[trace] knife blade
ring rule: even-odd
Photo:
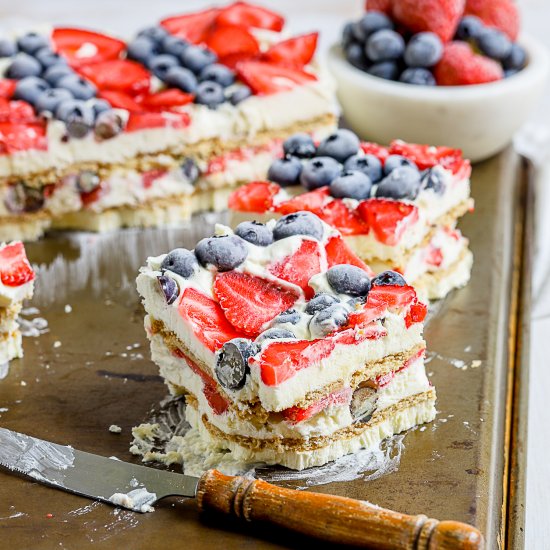
[[[340,545],[351,545],[366,548],[393,550],[432,550],[436,548],[447,550],[482,550],[484,543],[481,533],[473,527],[464,523],[431,519],[424,515],[412,516],[384,509],[366,502],[343,497],[284,488],[272,485],[264,481],[238,476],[227,476],[215,470],[208,470],[200,478],[154,469],[88,453],[6,429],[0,427],[0,467],[53,487],[114,505],[120,505],[138,512],[152,511],[152,505],[166,496],[196,497],[199,509],[216,511],[252,521],[267,522]]]

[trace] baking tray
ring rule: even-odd
[[[521,547],[523,527],[525,407],[527,356],[525,332],[528,312],[528,292],[521,276],[529,271],[529,255],[524,254],[530,197],[530,179],[525,162],[511,149],[475,167],[471,184],[477,212],[464,218],[461,227],[470,239],[475,259],[471,284],[438,304],[426,328],[430,374],[438,393],[438,415],[433,423],[391,440],[374,472],[358,478],[349,459],[341,469],[343,481],[318,477],[316,470],[298,479],[283,475],[282,484],[322,492],[361,499],[403,512],[472,523],[483,532],[490,548]],[[0,425],[94,453],[136,461],[128,452],[132,427],[147,419],[167,392],[150,359],[143,327],[143,312],[133,283],[138,269],[148,255],[156,255],[178,245],[192,247],[199,238],[211,232],[214,221],[228,221],[228,214],[197,217],[187,228],[164,230],[129,230],[105,235],[83,234],[58,234],[27,246],[30,259],[39,266],[35,297],[24,316],[26,333],[24,359],[12,362],[0,385]],[[92,545],[107,548],[259,548],[305,547],[306,539],[265,526],[256,526],[217,516],[198,516],[193,500],[177,499],[163,501],[153,514],[142,515],[97,503],[0,472],[0,540],[5,548],[84,548]],[[112,434],[108,429],[112,423],[121,426],[122,434]]]

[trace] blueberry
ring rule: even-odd
[[[9,211],[13,213],[29,213],[38,211],[44,206],[44,200],[43,189],[38,189],[30,187],[20,181],[14,184],[8,185],[6,197],[4,200],[4,204]]]
[[[40,96],[49,89],[48,83],[42,79],[35,76],[29,76],[18,81],[14,91],[14,98],[17,99],[26,101],[31,104],[34,105]]]
[[[344,50],[352,43],[356,40],[353,34],[353,28],[354,22],[349,22],[345,24],[342,30],[341,44]]]
[[[92,108],[96,117],[101,113],[112,109],[112,108],[108,101],[98,98],[93,98],[89,103],[89,104]]]
[[[84,193],[90,193],[96,189],[101,185],[101,180],[98,173],[94,171],[90,170],[82,170],[78,175],[76,181],[76,186],[79,192]]]
[[[196,74],[198,74],[207,66],[216,62],[217,58],[216,54],[210,50],[199,46],[192,45],[184,50],[180,57],[181,63]]]
[[[443,45],[439,36],[432,32],[422,32],[413,36],[407,44],[404,54],[404,60],[407,65],[411,67],[431,67],[439,62],[443,54]]]
[[[144,37],[149,39],[155,43],[159,43],[169,34],[163,27],[159,26],[151,26],[146,28],[145,28],[138,32],[138,37]]]
[[[72,95],[68,90],[60,88],[52,88],[42,92],[35,102],[34,104],[35,110],[39,113],[47,112],[54,113],[58,105],[63,101],[73,99]]]
[[[109,110],[100,112],[97,116],[94,127],[94,132],[97,137],[101,139],[109,139],[114,137],[120,133],[124,127],[124,122],[120,115],[110,108]],[[92,104],[92,109],[97,113],[95,104]]]
[[[144,36],[134,38],[127,46],[127,55],[128,59],[134,60],[148,66],[151,60],[158,52],[158,44],[149,38]]]
[[[385,61],[391,61],[399,59],[403,55],[405,48],[405,43],[403,37],[393,30],[384,29],[376,32],[369,37],[365,46],[365,51],[368,59],[375,63]]]
[[[178,58],[172,55],[166,54],[161,54],[150,58],[148,66],[155,76],[157,76],[160,80],[165,81],[168,72],[170,68],[179,66]]]
[[[14,57],[12,62],[8,67],[5,74],[7,78],[15,79],[19,80],[29,76],[39,76],[42,71],[42,67],[36,59],[25,53],[19,53]]]
[[[348,322],[349,310],[345,305],[338,303],[330,306],[320,311],[313,316],[310,322],[309,326],[312,336],[315,338],[323,337],[333,332]]]
[[[166,72],[164,78],[167,85],[175,87],[187,93],[195,93],[197,86],[197,80],[195,75],[190,70],[180,66],[171,66]]]
[[[311,212],[302,211],[286,215],[276,222],[273,232],[274,239],[277,241],[295,235],[305,235],[310,236],[320,241],[323,236],[323,225],[320,219]]]
[[[370,179],[372,183],[376,183],[382,179],[382,163],[376,156],[369,154],[363,155],[357,154],[348,158],[344,164],[344,169],[347,171],[358,171],[367,175]]]
[[[376,198],[405,199],[414,200],[418,194],[420,187],[420,175],[417,169],[406,166],[402,166],[393,170],[378,186],[376,190]]]
[[[426,86],[436,86],[436,81],[433,75],[430,70],[423,68],[415,68],[411,67],[404,70],[399,77],[399,81],[403,83],[415,85]]]
[[[75,74],[69,74],[60,78],[57,83],[57,88],[65,88],[69,90],[76,99],[85,100],[90,99],[96,95],[97,89],[93,84],[81,77]]]
[[[342,294],[347,294],[351,296],[364,296],[369,292],[371,284],[367,273],[362,269],[356,266],[344,264],[340,264],[330,268],[326,273],[327,280],[332,289],[336,292]]]
[[[94,124],[95,118],[93,108],[81,100],[73,99],[69,99],[59,103],[55,112],[55,117],[61,121],[65,122],[68,134],[73,137],[78,138],[82,138],[87,134]]]
[[[234,233],[246,241],[258,246],[266,247],[274,242],[273,231],[268,227],[266,225],[256,221],[244,221],[237,226]]]
[[[296,339],[296,335],[291,331],[287,329],[281,328],[270,328],[265,331],[258,336],[255,341],[259,345],[266,340],[285,339]]]
[[[185,278],[189,278],[198,268],[199,266],[196,255],[189,250],[182,248],[176,248],[168,253],[164,258],[160,266],[161,272],[170,271]]]
[[[508,57],[512,50],[512,43],[505,33],[497,29],[491,28],[486,28],[476,37],[476,44],[483,54],[496,60],[502,61]]]
[[[55,65],[67,65],[67,61],[59,54],[55,52],[48,47],[44,47],[35,52],[35,57],[40,63],[44,70],[48,68]]]
[[[504,78],[509,78],[514,75],[520,72],[518,71],[520,70],[512,69],[507,69],[509,70],[504,70]]]
[[[375,63],[368,68],[366,72],[371,75],[380,78],[388,80],[395,80],[398,78],[400,71],[399,67],[397,63],[393,61],[385,61],[383,62]]]
[[[356,21],[351,24],[351,35],[353,39],[360,45],[364,45],[367,38],[364,27],[360,23],[360,21]]]
[[[299,159],[291,156],[286,156],[283,158],[274,160],[269,169],[267,175],[268,179],[279,184],[284,187],[286,186],[297,185],[299,182],[300,176],[302,169],[302,164]]]
[[[327,308],[332,305],[340,302],[339,298],[331,294],[325,293],[318,293],[308,302],[305,308],[305,313],[312,315],[322,310]]]
[[[300,178],[300,183],[308,190],[313,190],[317,188],[329,185],[335,178],[339,176],[342,170],[342,166],[333,157],[315,157],[304,163]]]
[[[291,308],[281,313],[271,321],[271,325],[284,324],[289,324],[296,325],[300,321],[301,317],[300,313],[296,309]]]
[[[73,70],[67,65],[63,64],[57,64],[52,66],[51,66],[43,73],[42,77],[52,86],[57,86],[58,81],[63,77],[70,74],[74,74]]]
[[[505,70],[506,71],[512,70],[517,71],[522,69],[526,66],[527,60],[527,56],[526,52],[524,48],[518,44],[514,43],[511,50],[510,54],[504,59],[502,63]]]
[[[239,84],[234,87],[229,96],[229,100],[232,105],[236,105],[243,101],[252,95],[252,91],[249,87],[245,85]]]
[[[14,56],[17,52],[17,46],[13,41],[6,38],[0,38],[0,58],[9,57]]]
[[[305,133],[299,133],[293,135],[285,140],[283,143],[283,150],[285,154],[300,158],[310,158],[316,155],[316,147],[311,136]]]
[[[172,304],[177,298],[179,294],[179,289],[177,283],[172,278],[162,275],[157,277],[157,281],[162,292],[168,305]]]
[[[216,376],[220,384],[225,388],[231,390],[238,390],[244,386],[249,369],[248,360],[258,352],[258,346],[250,340],[243,338],[236,338],[225,343],[217,353],[215,369]]]
[[[358,32],[367,38],[376,32],[382,30],[393,30],[394,26],[391,19],[383,13],[375,11],[369,11],[358,22],[358,26],[362,28],[362,33]]]
[[[331,157],[342,163],[348,158],[358,152],[360,145],[359,139],[352,131],[345,129],[340,129],[321,141],[317,149],[317,155],[320,157],[326,156]]]
[[[173,55],[179,58],[185,49],[189,47],[190,43],[176,36],[168,34],[161,40],[160,45],[163,52],[168,54]]]
[[[395,169],[403,166],[407,166],[411,168],[417,169],[416,164],[411,160],[401,155],[397,155],[393,154],[395,155],[390,155],[386,158],[384,166],[384,175],[388,175]]]
[[[389,270],[381,273],[371,280],[372,286],[405,286],[406,282],[402,275],[394,271]]]
[[[330,194],[336,198],[349,198],[359,200],[364,200],[370,196],[372,185],[370,178],[362,172],[356,171],[347,171],[333,181],[330,185]]]
[[[432,189],[436,194],[443,195],[446,189],[446,185],[440,172],[432,168],[423,172],[421,182],[421,189]]]
[[[226,235],[222,236],[216,236],[203,239],[196,245],[195,252],[198,260],[203,266],[212,265],[220,271],[229,271],[239,266],[245,261],[248,254],[248,249],[244,240],[235,235]]]
[[[30,32],[22,36],[17,39],[17,45],[20,50],[30,55],[32,55],[40,49],[44,47],[49,46],[49,39],[47,36],[39,34],[34,32]]]
[[[364,52],[364,48],[358,43],[352,43],[346,48],[345,53],[346,60],[352,65],[357,68],[363,71],[367,71],[369,64]]]
[[[180,166],[182,173],[189,183],[194,184],[198,179],[200,175],[200,171],[198,166],[194,159],[190,157],[186,157],[182,162]]]
[[[224,65],[216,63],[207,66],[200,72],[199,81],[211,81],[216,82],[225,88],[233,84],[235,80],[235,73],[230,69]]]
[[[459,40],[467,41],[473,39],[475,40],[484,29],[485,28],[484,24],[482,20],[476,16],[469,15],[462,18],[459,23],[456,33],[455,38]]]
[[[225,97],[223,87],[218,83],[209,81],[205,81],[198,84],[195,99],[195,103],[204,105],[212,109],[214,109],[225,101]]]

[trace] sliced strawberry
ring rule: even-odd
[[[315,76],[302,70],[287,67],[272,65],[268,63],[259,61],[246,61],[237,64],[236,69],[239,77],[252,89],[255,94],[263,95],[267,95],[292,89],[297,86],[306,84],[316,80]]]
[[[237,55],[244,59],[248,59],[256,56],[260,53],[260,48],[257,40],[249,31],[241,27],[232,25],[230,26],[218,26],[211,30],[206,38],[206,45],[215,52],[217,53],[218,57],[222,59]]]
[[[285,21],[283,17],[276,13],[265,8],[256,5],[252,5],[245,2],[234,2],[234,3],[222,9],[216,19],[217,25],[233,25],[245,28],[258,28],[267,29],[278,32],[282,30]]]
[[[291,307],[298,298],[297,294],[270,281],[244,273],[235,271],[229,271],[217,275],[213,289],[216,297],[228,320],[233,326],[251,336],[258,335],[266,322],[270,321],[280,313]]]
[[[274,211],[280,214],[284,215],[301,211],[309,211],[319,215],[322,207],[329,196],[329,187],[322,187],[313,191],[299,195],[288,200],[280,203],[274,207]]]
[[[335,265],[345,264],[354,265],[368,272],[371,277],[375,275],[370,268],[354,253],[344,241],[340,235],[335,235],[330,237],[325,247],[327,258],[328,268],[329,268]]]
[[[0,279],[4,285],[12,287],[19,286],[33,280],[35,276],[34,272],[27,258],[23,244],[20,242],[13,242],[0,249]]]
[[[126,93],[108,90],[100,91],[99,90],[98,97],[104,99],[110,103],[112,107],[119,109],[124,109],[131,112],[141,112],[144,110],[143,106],[138,103],[134,98]]]
[[[381,388],[387,385],[394,379],[395,375],[403,371],[412,365],[416,361],[425,353],[425,349],[422,349],[414,356],[410,358],[398,369],[377,377],[375,380],[375,388]]]
[[[340,199],[336,199],[326,203],[326,204],[317,215],[328,224],[338,229],[343,236],[354,235],[368,234],[368,226],[363,220],[356,209],[351,209]]]
[[[416,300],[416,293],[413,287],[408,286],[388,285],[381,285],[383,286],[374,285],[371,289],[368,295],[367,300],[366,307],[375,307],[382,305],[389,309],[401,309],[407,307]]]
[[[351,388],[344,388],[344,389],[334,392],[305,408],[301,408],[296,406],[283,410],[281,413],[288,422],[295,424],[309,419],[330,406],[347,404],[350,401],[352,393]]]
[[[0,98],[9,99],[13,96],[17,82],[17,80],[2,78],[4,79],[0,79]]]
[[[178,89],[172,88],[149,94],[136,98],[139,104],[143,106],[146,111],[167,111],[175,108],[180,107],[192,102],[194,98],[193,94],[186,93]]]
[[[389,154],[388,148],[375,143],[369,142],[361,142],[361,148],[365,154],[371,154],[375,156],[383,163],[390,153]]]
[[[130,114],[126,128],[126,131],[130,132],[145,129],[166,127],[173,128],[184,128],[190,124],[190,116],[186,113],[166,113],[144,112],[140,113],[132,112]]]
[[[378,240],[383,243],[392,246],[398,243],[398,242],[407,229],[413,225],[418,219],[418,208],[413,205],[391,200],[381,199],[369,199],[359,203],[358,210],[364,221],[366,221]]]
[[[308,284],[312,276],[321,272],[321,256],[320,245],[318,242],[310,240],[304,240],[295,253],[269,266],[268,269],[270,273],[283,280],[299,286],[303,291],[307,299],[311,299],[314,295],[314,291]]]
[[[147,171],[142,174],[142,182],[145,189],[151,188],[155,180],[156,180],[163,176],[167,173],[167,169],[153,169],[148,171]]]
[[[270,47],[266,52],[262,54],[262,59],[270,63],[284,65],[301,68],[308,64],[313,57],[317,46],[318,33],[312,33],[292,38],[277,43]]]
[[[129,60],[111,60],[81,67],[79,71],[83,76],[92,82],[101,90],[112,90],[132,95],[148,92],[150,87],[150,74],[143,66],[136,62]]]
[[[423,322],[427,314],[427,308],[426,304],[416,301],[411,305],[407,314],[405,318],[405,324],[408,329],[412,324],[419,323]]]
[[[90,191],[85,192],[81,192],[80,195],[81,201],[84,207],[90,206],[92,204],[96,202],[105,194],[106,188],[105,182],[100,182],[100,184],[94,189]]]
[[[441,248],[430,245],[427,252],[425,259],[426,263],[433,266],[438,267],[442,264],[443,260],[443,254]]]
[[[0,154],[9,154],[30,149],[43,150],[47,150],[46,126],[44,122],[24,123],[0,122]]]
[[[391,143],[389,150],[390,154],[395,154],[405,156],[414,162],[421,171],[439,164],[444,166],[453,165],[463,160],[461,149],[454,149],[450,147],[423,145],[404,142],[400,140],[396,140]]]
[[[218,8],[211,8],[199,12],[169,17],[159,23],[170,33],[174,35],[187,40],[195,44],[202,42],[213,25],[216,18],[220,11]]]
[[[54,50],[64,56],[72,67],[79,67],[88,64],[117,59],[125,48],[125,43],[113,37],[98,33],[82,29],[74,28],[54,28],[52,35],[52,39]]]
[[[230,195],[228,203],[229,208],[235,211],[241,212],[258,213],[264,213],[270,210],[273,206],[273,199],[281,189],[279,185],[265,181],[255,181],[239,188]]]
[[[39,122],[32,106],[26,102],[21,100],[8,100],[0,97],[0,122],[25,123]]]
[[[189,286],[184,292],[178,306],[178,310],[180,315],[191,324],[195,335],[200,341],[212,351],[216,351],[226,342],[234,338],[241,337],[244,335],[238,332],[227,320],[222,309],[218,303],[202,293]]]

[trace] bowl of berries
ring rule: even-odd
[[[358,20],[346,24],[343,30],[341,43],[333,45],[329,52],[329,66],[338,83],[338,96],[348,125],[364,140],[388,143],[397,137],[406,141],[449,146],[462,149],[465,155],[475,161],[483,160],[505,148],[528,117],[543,93],[550,65],[547,49],[531,37],[519,36],[519,16],[516,5],[510,0],[367,0],[367,12]]]

